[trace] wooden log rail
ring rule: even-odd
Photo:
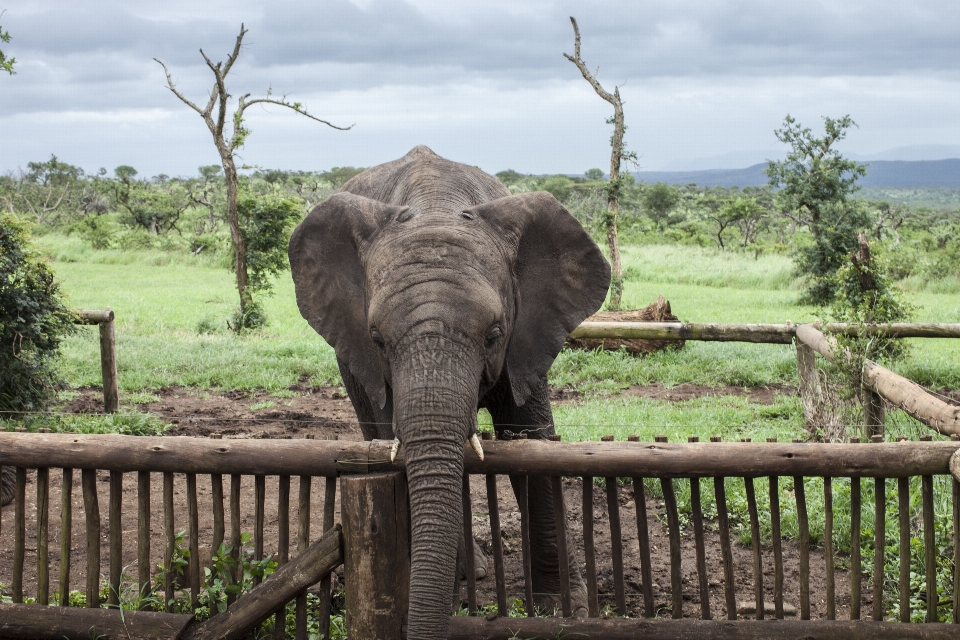
[[[99,325],[101,356],[101,365],[104,406],[104,413],[112,413],[118,411],[119,399],[116,354],[116,344],[114,320],[115,316],[113,311],[108,308],[104,310],[82,310],[74,311],[76,324],[89,325]]]
[[[917,384],[869,360],[863,360],[862,378],[864,386],[924,424],[945,435],[960,435],[960,406],[952,405],[929,393]],[[835,364],[845,359],[833,338],[825,335],[811,325],[799,325],[796,330],[797,340]]]
[[[713,443],[588,442],[558,443],[542,440],[516,440],[512,441],[483,441],[485,460],[481,462],[470,448],[465,446],[465,467],[468,473],[561,476],[632,477],[639,472],[648,477],[731,477],[758,476],[899,477],[948,474],[950,457],[960,446],[959,442],[888,442],[865,448],[856,444],[719,442]],[[1,432],[0,437],[0,466],[78,468],[125,472],[153,472],[199,474],[290,475],[335,477],[344,470],[354,473],[372,471],[402,471],[405,467],[402,447],[394,463],[389,462],[392,441],[206,439],[202,438]]]
[[[570,338],[613,339],[685,340],[702,341],[727,341],[757,343],[774,343],[789,344],[793,340],[798,324],[729,324],[695,323],[617,322],[584,322],[570,333]],[[960,338],[960,323],[895,323],[865,326],[842,323],[828,323],[822,328],[828,333],[855,336],[861,334],[900,338]]]

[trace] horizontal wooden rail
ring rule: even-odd
[[[76,317],[75,324],[85,324],[90,325],[113,321],[115,317],[114,311],[107,309],[105,310],[79,310],[73,311]]]
[[[901,442],[861,444],[810,443],[747,443],[553,442],[545,440],[483,441],[485,460],[481,462],[469,447],[465,447],[465,469],[474,474],[549,475],[611,477],[754,477],[765,476],[902,477],[949,473],[949,459],[960,447],[960,442]],[[391,441],[207,439],[203,438],[19,433],[0,432],[0,464],[24,467],[71,467],[129,472],[140,471],[215,474],[333,476],[341,472],[404,470],[403,447],[394,464],[389,461]]]
[[[864,385],[924,424],[946,435],[960,435],[960,407],[948,403],[934,396],[915,383],[869,360],[864,360],[862,380]],[[799,325],[796,330],[797,339],[819,353],[828,360],[835,363],[840,359],[835,340],[810,325]]]
[[[570,333],[570,338],[611,339],[686,340],[701,341],[729,341],[759,343],[791,343],[798,325],[792,324],[728,324],[694,323],[620,322],[584,322]],[[905,338],[960,338],[960,323],[897,323],[865,326],[841,323],[829,323],[822,328],[828,333],[856,336],[860,334]]]
[[[508,640],[514,638],[586,638],[601,640],[689,640],[695,638],[702,640],[728,639],[733,640],[805,640],[814,638],[820,640],[926,640],[953,639],[957,637],[957,626],[945,624],[916,624],[831,620],[701,620],[598,619],[568,618],[512,618],[452,617],[447,637],[451,640]]]
[[[0,638],[42,639],[59,640],[67,639],[88,640],[92,638],[137,638],[147,640],[173,640],[180,637],[181,632],[193,619],[192,615],[135,611],[125,611],[90,608],[44,606],[6,603],[0,605]]]

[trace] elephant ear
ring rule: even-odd
[[[610,266],[595,243],[579,222],[549,192],[535,192],[504,197],[467,210],[495,228],[500,236],[512,241],[515,254],[513,267],[517,293],[517,313],[507,352],[506,363],[515,403],[519,406],[524,404],[534,389],[541,384],[570,332],[603,304],[610,282]]]
[[[361,258],[362,248],[386,223],[408,209],[348,193],[337,193],[315,208],[297,227],[291,237],[288,252],[299,311],[308,322],[334,349],[337,356],[361,384],[371,400],[383,408],[386,400],[385,375],[381,357],[368,332],[365,286],[365,274]]]

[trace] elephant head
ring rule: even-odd
[[[548,192],[511,195],[498,182],[478,170],[443,160],[431,154],[432,158],[451,165],[442,171],[418,171],[400,180],[392,163],[367,171],[312,211],[293,233],[289,253],[299,309],[306,320],[334,348],[355,407],[360,400],[390,414],[394,434],[402,444],[406,463],[411,513],[411,575],[408,638],[446,638],[462,514],[460,505],[465,441],[475,433],[478,402],[505,375],[513,402],[521,406],[544,378],[569,332],[603,303],[609,282],[609,265],[577,220]]]

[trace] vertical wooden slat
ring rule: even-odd
[[[763,572],[760,539],[760,528],[754,482],[753,478],[745,477],[744,479],[751,530],[755,591],[755,602],[757,619],[764,619]]]
[[[254,535],[254,560],[259,561],[263,559],[264,555],[264,542],[265,504],[265,475],[254,475],[255,492]],[[260,577],[254,576],[252,585],[256,586],[262,582]]]
[[[882,621],[884,612],[883,601],[885,534],[885,524],[886,514],[885,507],[886,499],[885,478],[875,478],[875,526],[873,588],[873,621]]]
[[[650,548],[648,522],[644,482],[644,478],[636,477],[633,480],[635,510],[637,522],[638,538],[641,566],[641,587],[644,604],[644,617],[651,617],[655,615],[652,586],[652,566],[650,554]]]
[[[711,619],[709,585],[706,568],[704,536],[703,518],[701,500],[700,478],[690,478],[691,496],[691,506],[696,552],[696,562],[699,586],[699,593],[701,613],[701,618],[705,620]]]
[[[715,495],[718,517],[718,523],[724,578],[724,589],[727,618],[732,621],[737,619],[737,610],[735,596],[734,573],[725,490],[725,477],[715,477],[714,482]]]
[[[926,623],[938,621],[937,610],[937,603],[936,562],[937,552],[935,544],[933,491],[933,476],[921,476],[922,513],[925,559],[925,582],[927,595],[926,602]]]
[[[198,607],[201,587],[199,557],[199,531],[196,474],[189,472],[186,476],[187,505],[188,517],[189,556],[191,602],[194,609]]]
[[[330,531],[334,526],[335,512],[335,504],[337,488],[337,477],[325,477],[325,484],[323,522],[323,533]],[[325,634],[325,637],[329,637],[330,614],[332,606],[331,574],[327,574],[321,582],[321,591],[322,595],[320,608],[321,614],[321,632]]]
[[[503,551],[500,524],[496,474],[487,474],[485,479],[487,495],[494,560],[494,568],[497,596],[498,616],[507,616],[509,611],[506,598],[505,577]]]
[[[527,476],[519,476],[517,484],[518,488],[517,497],[521,520],[521,546],[524,581],[524,604],[527,616],[531,617],[535,616],[532,587],[532,568],[530,542],[529,501],[529,480]]]
[[[242,479],[240,474],[231,474],[230,493],[230,503],[231,533],[230,537],[231,551],[231,555],[236,564],[233,570],[233,577],[234,583],[239,583],[242,577],[242,569],[240,565],[241,553],[240,500],[241,483]],[[236,596],[228,593],[228,607],[235,600]]]
[[[278,540],[277,559],[278,567],[287,563],[289,559],[289,507],[290,475],[281,475],[278,479]],[[285,638],[286,607],[282,607],[275,613],[274,637],[280,639]]]
[[[562,477],[555,476],[551,478],[554,507],[554,517],[556,530],[558,551],[561,597],[561,608],[564,617],[572,617],[572,604],[570,582],[570,570],[567,539],[567,529],[565,503],[563,492]]]
[[[899,559],[899,587],[900,621],[904,623],[909,623],[911,619],[910,582],[911,565],[910,558],[910,546],[911,536],[910,521],[909,478],[898,478],[898,505],[899,527],[899,544],[900,548]]]
[[[768,477],[769,487],[771,522],[771,532],[774,560],[774,597],[775,619],[784,619],[783,594],[784,572],[783,564],[780,510],[779,477],[775,476]],[[767,442],[776,442],[777,438],[768,438]]]
[[[596,573],[596,560],[594,540],[594,513],[593,500],[594,478],[586,475],[582,480],[582,516],[586,579],[588,616],[594,618],[599,616],[599,610]]]
[[[796,475],[793,480],[797,508],[799,532],[799,549],[800,565],[799,569],[800,579],[800,619],[805,620],[810,619],[810,596],[809,589],[810,585],[809,562],[810,542],[808,516],[805,497],[804,477]]]
[[[109,496],[108,523],[110,555],[109,560],[109,579],[108,608],[119,608],[122,571],[122,531],[121,514],[122,484],[123,474],[118,471],[110,471],[109,478]]]
[[[36,550],[37,572],[37,584],[36,603],[40,605],[49,605],[49,564],[48,560],[49,544],[49,468],[38,468],[36,474]]]
[[[62,473],[61,499],[60,565],[59,582],[60,606],[69,606],[71,557],[72,551],[72,508],[73,468],[63,468]]]
[[[151,484],[150,471],[140,471],[137,476],[138,522],[138,586],[140,601],[140,609],[145,610],[151,608],[146,601],[151,593],[151,563],[150,559],[151,527],[151,502],[150,498]]]
[[[83,469],[81,473],[81,479],[86,525],[86,607],[91,608],[99,608],[100,546],[100,516],[96,484],[96,469]]]
[[[476,596],[476,583],[472,511],[469,474],[464,472],[462,484],[462,524],[464,561],[467,592],[468,611],[471,615],[476,612],[477,605]]]
[[[299,481],[298,512],[298,531],[297,546],[298,554],[304,552],[309,545],[311,494],[312,476],[300,476]],[[329,637],[330,605],[330,587],[328,575],[321,583],[321,593],[319,605],[319,617],[320,633],[325,637]],[[306,591],[297,595],[295,614],[297,640],[307,640],[308,636],[307,604]]]
[[[173,501],[174,479],[172,472],[163,472],[163,502],[164,524],[164,611],[172,612],[171,602],[174,596],[173,583],[174,579],[173,556],[176,542],[175,537]]]
[[[852,620],[859,620],[861,616],[861,587],[862,577],[861,554],[861,510],[862,506],[861,479],[855,476],[851,481],[851,543],[850,566],[851,596],[850,616]]]
[[[953,559],[953,608],[952,620],[954,624],[960,624],[960,482],[953,477],[951,481],[952,489],[952,501]]]
[[[618,496],[617,481],[615,477],[606,477],[605,481],[611,542],[615,598],[617,610],[620,615],[627,615],[625,596],[625,587],[622,548],[622,534]]]
[[[824,542],[824,551],[826,574],[826,619],[831,620],[836,620],[835,573],[833,538],[833,500],[832,477],[824,477],[824,515],[825,519]]]
[[[26,488],[26,469],[18,467],[15,474],[14,525],[14,554],[12,584],[12,602],[17,603],[23,603],[23,576],[25,556],[25,522],[26,518],[25,514],[26,504],[25,496]]]
[[[223,476],[220,474],[211,474],[211,496],[213,516],[213,533],[211,549],[213,555],[218,555],[225,539],[225,515],[223,485]],[[215,607],[210,615],[215,615],[217,612]]]

